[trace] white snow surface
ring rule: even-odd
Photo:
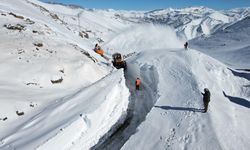
[[[155,51],[148,51],[141,53],[132,61],[132,65],[139,65],[141,69],[139,75],[147,76],[148,72],[153,67],[159,76],[157,91],[159,96],[154,106],[147,116],[145,120],[138,128],[136,134],[132,135],[125,144],[122,149],[195,149],[248,149],[249,144],[248,127],[250,125],[248,113],[249,113],[249,78],[236,77],[225,65],[201,53],[194,50],[186,51],[182,49],[168,50],[163,49]],[[200,92],[203,92],[203,88],[209,88],[212,94],[208,114],[201,113],[203,108],[202,96]],[[142,78],[142,82],[148,88],[152,87],[148,79],[153,78],[149,76],[146,79]],[[143,95],[145,91],[143,89],[138,93]],[[222,94],[224,90],[227,97]]]
[[[0,123],[0,149],[80,149],[88,149],[93,146],[116,124],[124,121],[128,104],[129,93],[125,83],[124,73],[121,70],[117,71],[113,68],[105,64],[109,63],[92,51],[92,45],[77,36],[63,25],[54,20],[38,8],[38,1],[34,1],[30,2],[21,0],[13,1],[0,1],[1,34],[0,39],[2,44],[0,46],[1,54],[0,58],[1,62],[0,95],[1,102]],[[25,27],[22,31],[8,29],[4,26],[15,26],[19,24]],[[17,18],[9,13],[13,13],[24,18]],[[34,46],[39,43],[43,46]],[[25,114],[18,116],[19,113]]]
[[[209,36],[204,36],[198,37],[190,41],[190,43],[191,47],[201,51],[210,55],[219,60],[236,69],[249,69],[250,67],[249,59],[250,57],[250,36],[249,38],[250,32],[250,17],[247,17],[231,25],[218,29],[218,31],[214,33]]]
[[[122,149],[209,149],[247,149],[249,145],[248,126],[250,125],[248,113],[250,112],[250,100],[249,77],[250,73],[241,73],[229,68],[224,64],[211,57],[193,49],[186,50],[178,48],[179,38],[175,37],[176,48],[165,48],[163,44],[156,49],[148,50],[148,44],[143,44],[139,45],[139,53],[127,60],[130,68],[138,68],[128,74],[134,74],[134,78],[140,77],[142,82],[142,90],[134,93],[137,95],[137,101],[144,101],[148,103],[152,103],[156,102],[151,110],[147,115],[145,121],[137,128],[137,132],[126,142]],[[204,88],[209,88],[212,95],[208,113],[206,114],[202,113],[203,109],[202,93]],[[121,45],[125,45],[133,47],[133,43],[134,39],[130,39],[122,40],[119,35],[115,46]],[[152,43],[157,43],[159,38],[163,38],[167,41],[176,36],[169,32],[169,37],[162,36],[150,41]],[[149,102],[145,95],[154,95],[153,99]],[[140,40],[148,41],[148,36],[141,36]],[[134,36],[136,40],[135,34],[127,32],[126,36]],[[123,53],[127,53],[126,49]],[[242,58],[246,57],[243,54]]]
[[[118,147],[122,149],[155,149],[238,149],[247,150],[250,146],[250,132],[249,128],[250,124],[250,73],[242,70],[249,70],[249,21],[250,9],[246,8],[223,11],[217,11],[204,7],[192,7],[181,9],[165,9],[150,11],[101,10],[69,7],[57,4],[48,4],[35,0],[0,0],[0,53],[0,149],[8,150],[17,149],[25,150],[30,149],[46,150],[51,149],[90,149],[104,141],[109,140],[109,136],[124,122],[128,123],[128,133],[114,132],[114,137],[127,135],[129,139],[120,143]],[[103,47],[106,57],[110,58],[113,53],[117,52],[131,56],[126,59],[128,66],[127,72],[118,70],[111,66],[111,62],[95,53],[92,49],[97,42]],[[201,92],[207,87],[211,93],[211,100],[208,113],[202,113],[203,105]],[[136,91],[134,85],[135,78],[140,76],[142,84],[140,90]],[[188,39],[193,39],[190,43],[192,49],[184,50],[183,43]],[[128,112],[135,116],[130,126],[128,122]],[[12,26],[23,27],[20,31],[7,28]],[[111,148],[117,140],[107,142]]]

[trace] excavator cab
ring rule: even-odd
[[[125,62],[120,53],[116,53],[112,55],[113,60],[112,61],[114,67],[118,69],[123,68],[124,68],[125,71],[127,67],[126,62],[126,60]]]
[[[98,54],[102,56],[103,56],[104,52],[102,48],[101,50],[101,47],[97,45],[96,44],[94,51]]]

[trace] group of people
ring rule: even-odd
[[[204,90],[204,93],[200,93],[204,96],[203,97],[204,111],[202,112],[206,113],[208,109],[208,105],[210,101],[210,92],[206,87]],[[140,90],[140,86],[141,82],[140,78],[136,78],[135,83],[135,88],[136,90]],[[101,50],[101,47],[97,44],[96,43],[94,50],[94,51],[98,53],[99,50]],[[188,46],[188,42],[185,42],[184,47],[187,51]]]
[[[208,105],[210,101],[210,92],[208,88],[205,88],[204,91],[204,93],[200,93],[204,96],[203,97],[204,111],[202,112],[206,113],[208,109]],[[188,48],[188,42],[185,42],[184,47],[187,51]]]

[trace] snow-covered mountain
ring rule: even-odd
[[[68,29],[72,30],[76,34],[101,42],[110,39],[113,35],[112,33],[116,34],[116,32],[121,30],[132,25],[148,23],[159,24],[166,26],[166,25],[174,28],[178,35],[185,39],[192,39],[199,36],[204,35],[208,35],[215,32],[218,29],[226,25],[232,24],[250,15],[250,8],[235,9],[224,11],[219,11],[215,10],[205,7],[191,7],[180,9],[174,9],[172,8],[155,10],[151,11],[133,11],[111,10],[113,9],[106,10],[102,10],[90,9],[78,7],[66,6],[59,4],[50,5],[42,3],[41,2],[39,6],[42,11],[47,11],[53,14],[56,14],[57,18],[61,23],[66,25]]]
[[[250,106],[249,72],[234,70],[237,69],[249,70],[249,44],[250,35],[249,22],[250,8],[245,8],[222,11],[218,11],[203,7],[193,7],[181,9],[166,9],[146,11],[100,10],[44,3],[36,0],[0,0],[0,53],[0,149],[8,150],[17,149],[108,149],[248,149],[250,140],[248,128],[250,124],[249,118]],[[124,71],[115,69],[111,64],[111,54],[119,52],[127,56],[128,69]],[[209,88],[212,95],[208,113],[202,114],[203,105],[201,92],[205,88]],[[93,48],[96,43],[100,44],[104,50],[106,58],[102,57],[94,52]],[[136,77],[140,77],[142,83],[140,91],[135,91],[134,82]],[[190,44],[193,49],[183,50],[183,43],[191,38]]]
[[[250,16],[249,16],[229,26],[218,29],[218,31],[208,36],[204,36],[198,37],[190,41],[191,47],[192,47],[210,55],[237,69],[246,69],[250,68],[250,64],[248,62],[250,55]]]
[[[122,18],[126,18],[128,20],[140,22],[147,22],[151,23],[167,25],[173,27],[177,32],[180,35],[187,39],[191,39],[204,34],[207,35],[216,31],[220,27],[226,24],[235,22],[250,15],[249,8],[243,9],[236,9],[225,11],[218,11],[214,10],[204,7],[189,7],[191,8],[177,9],[173,9],[173,8],[157,10],[146,12],[124,14],[124,12],[118,13]]]

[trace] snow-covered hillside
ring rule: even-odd
[[[53,18],[54,20],[63,26],[65,26],[68,30],[72,32],[76,35],[81,37],[84,40],[86,40],[93,45],[97,42],[101,43],[107,40],[113,36],[122,29],[128,27],[132,23],[121,19],[116,16],[114,11],[110,10],[96,10],[92,9],[76,8],[68,7],[61,5],[57,4],[53,5],[40,2],[35,1],[37,2],[29,2],[35,7],[36,7],[41,10],[42,13]]]
[[[45,3],[35,0],[0,0],[0,53],[0,149],[8,150],[17,149],[77,149],[213,149],[248,149],[250,140],[248,128],[250,124],[249,118],[250,106],[250,73],[239,69],[249,70],[249,41],[249,21],[250,9],[246,8],[223,11],[218,11],[203,7],[194,7],[179,9],[165,9],[150,11],[99,10]],[[128,67],[126,71],[115,69],[111,64],[111,54],[118,52],[125,55]],[[203,113],[202,92],[204,88],[209,88],[212,95],[208,113]],[[100,44],[104,50],[105,59],[92,50],[96,43]],[[139,91],[135,91],[134,82],[137,77],[141,78],[142,85]],[[190,43],[192,49],[184,50],[183,45],[187,39],[193,39]]]
[[[146,12],[128,13],[123,13],[125,12],[118,13],[121,18],[125,18],[128,20],[134,21],[142,23],[146,22],[150,23],[167,25],[173,27],[177,33],[181,36],[186,39],[191,39],[204,34],[207,35],[214,32],[219,28],[227,24],[233,23],[247,16],[249,16],[250,12],[249,8],[243,9],[235,9],[227,11],[218,11],[214,10],[204,7],[189,7],[191,8],[175,9],[171,8],[167,9],[163,9]]]
[[[150,75],[150,70],[154,70],[159,76],[158,81],[154,81],[157,86],[158,99],[156,96],[157,101],[143,123],[138,127],[137,131],[125,144],[122,149],[187,149],[247,149],[249,145],[249,133],[248,126],[250,125],[248,113],[250,112],[250,107],[249,96],[250,92],[249,87],[249,78],[245,79],[244,75],[250,76],[245,72],[238,77],[236,72],[232,71],[219,62],[205,55],[193,50],[186,51],[183,49],[170,50],[162,49],[157,51],[151,51],[143,52],[131,60],[131,66],[140,68],[139,74],[142,79],[143,85],[143,89],[135,94],[144,95],[148,88],[155,87],[150,84],[152,78]],[[209,88],[212,94],[210,106],[208,114],[203,114],[203,105],[201,91],[202,93],[204,88]],[[139,100],[145,101],[142,97]]]
[[[97,41],[101,42],[106,42],[115,36],[117,32],[130,27],[134,25],[141,24],[149,23],[165,25],[169,26],[175,29],[178,35],[185,39],[192,39],[199,36],[204,35],[208,35],[215,32],[218,29],[226,25],[234,23],[250,15],[250,8],[240,9],[235,9],[224,11],[219,11],[215,10],[205,7],[191,7],[180,9],[174,9],[172,8],[155,10],[151,11],[134,11],[112,10],[113,9],[105,10],[88,9],[86,8],[65,6],[58,4],[51,5],[39,2],[32,2],[28,1],[33,5],[39,9],[40,9],[42,13],[53,18],[59,23],[65,26],[75,34],[80,36],[86,40],[91,41],[91,44],[93,44]]]
[[[143,111],[145,109],[149,111],[144,122],[142,122],[134,133],[121,149],[218,149],[247,149],[249,140],[248,132],[249,134],[248,126],[250,125],[248,113],[250,112],[250,97],[249,80],[250,73],[238,72],[229,68],[224,64],[198,51],[190,49],[186,50],[178,47],[180,42],[174,33],[168,29],[169,37],[165,37],[165,40],[176,44],[162,45],[157,41],[165,35],[157,34],[159,37],[154,40],[144,36],[138,35],[134,37],[151,44],[150,49],[148,44],[141,43],[137,43],[139,53],[128,59],[128,77],[133,76],[133,78],[140,77],[142,81],[142,91],[135,91],[135,103],[147,103],[141,105],[146,105],[151,106],[149,110],[147,106],[141,106]],[[203,104],[201,92],[205,88],[209,88],[212,94],[210,106],[208,114],[203,114]],[[125,45],[128,47],[134,47],[133,43],[134,39],[121,40],[121,36],[118,36],[115,44],[111,42],[114,46]],[[134,115],[143,116],[143,112],[134,111]],[[113,142],[108,148],[116,147],[116,141]],[[147,31],[150,34],[157,33],[151,31],[149,26]],[[124,35],[137,35],[129,31]],[[154,49],[154,43],[156,43],[158,49]],[[126,135],[126,129],[122,135]],[[141,30],[145,29],[142,25]],[[250,63],[248,59],[246,64]],[[245,57],[243,53],[242,58]]]
[[[129,94],[125,82],[124,76],[122,71],[116,71],[111,67],[106,65],[106,60],[96,54],[91,50],[93,45],[72,32],[56,18],[56,14],[47,11],[38,5],[41,2],[35,1],[25,1],[21,0],[13,1],[5,0],[0,2],[0,16],[1,34],[0,39],[2,44],[0,46],[1,53],[0,90],[1,95],[0,122],[0,149],[45,149],[54,147],[61,149],[78,146],[78,144],[84,143],[85,148],[90,148],[117,123],[123,122],[128,104],[128,98]],[[63,7],[62,9],[68,10],[68,8]],[[63,141],[64,145],[59,144]]]
[[[249,69],[250,67],[249,59],[250,57],[250,16],[247,17],[231,25],[224,28],[220,28],[217,32],[208,36],[204,36],[194,39],[190,41],[191,47],[192,47],[210,55],[237,69]]]

